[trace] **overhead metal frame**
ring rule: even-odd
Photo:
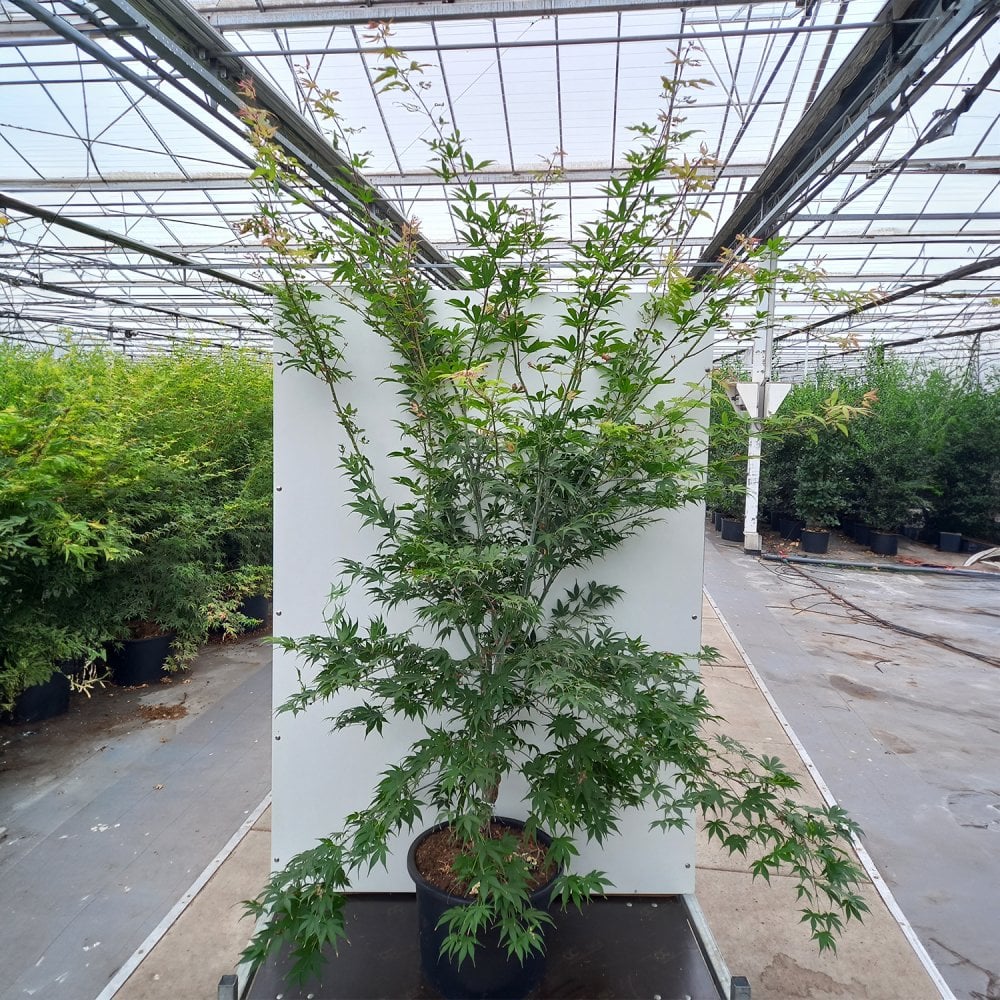
[[[547,39],[525,39],[525,46],[551,46],[558,67],[558,48],[607,37],[620,53],[626,37],[690,38],[695,33],[747,43],[724,51],[729,64],[721,66],[726,102],[741,126],[714,181],[709,200],[725,223],[716,229],[696,228],[685,239],[685,257],[697,272],[712,265],[720,247],[735,235],[785,231],[805,255],[812,239],[825,249],[842,248],[830,273],[848,286],[883,280],[888,289],[878,306],[860,314],[846,310],[827,320],[823,331],[849,325],[867,338],[877,325],[897,337],[908,321],[893,316],[934,294],[938,306],[921,314],[963,323],[987,314],[1000,289],[989,268],[974,277],[955,278],[967,252],[989,259],[1000,253],[995,196],[966,211],[932,203],[886,209],[890,180],[929,175],[946,184],[959,174],[986,179],[1000,168],[991,146],[963,150],[960,156],[926,157],[919,145],[904,155],[883,155],[885,136],[939,82],[948,78],[997,21],[1000,2],[894,0],[877,10],[861,1],[856,18],[841,12],[839,35],[858,39],[846,59],[817,13],[819,4],[658,3],[635,0],[601,3],[459,0],[454,3],[303,3],[296,0],[220,0],[216,3],[142,0],[7,0],[7,7],[45,11],[61,31],[43,38],[37,21],[0,18],[0,45],[64,39],[219,146],[235,166],[252,163],[240,133],[238,79],[249,71],[281,125],[287,148],[307,167],[314,182],[322,171],[330,201],[322,210],[351,212],[350,200],[340,200],[337,181],[351,180],[316,126],[262,67],[265,52],[327,52],[358,49],[324,43],[314,29],[356,25],[390,15],[397,23],[493,21],[477,45],[488,46],[502,80],[511,51],[495,27],[502,18],[545,17],[555,29]],[[7,197],[31,209],[53,234],[67,217],[91,228],[91,244],[50,251],[67,262],[59,280],[69,295],[126,309],[129,299],[112,287],[95,295],[91,267],[115,242],[117,225],[84,222],[91,216],[117,212],[127,231],[130,217],[112,197],[134,195],[137,215],[162,213],[162,219],[231,218],[235,205],[222,192],[241,190],[244,173],[227,165],[216,175],[191,171],[177,159],[177,176],[40,177],[36,184],[8,173]],[[165,232],[161,245],[131,236],[129,272],[145,274],[143,300],[155,311],[155,261],[229,285],[233,277],[259,287],[267,278],[250,274],[261,265],[251,244],[227,247]],[[385,218],[398,227],[405,216],[396,204],[428,209],[441,198],[436,179],[396,163],[399,171],[365,175]],[[812,102],[780,147],[757,146],[765,159],[748,157],[741,139],[768,104],[787,107],[809,73]],[[585,212],[613,168],[614,152],[603,167],[570,164],[558,196],[571,213]],[[484,171],[476,179],[515,199],[532,174],[516,168],[511,136],[518,123],[501,94],[509,168]],[[424,263],[437,282],[458,280],[447,259],[454,235],[441,232],[426,243]],[[617,32],[580,35],[573,15],[617,10]],[[434,29],[424,48],[438,58],[450,108],[446,58],[456,48]],[[954,91],[938,124],[956,121],[979,95]],[[31,276],[18,273],[3,254],[0,228],[0,284],[31,289]],[[203,200],[175,209],[141,199],[194,190]],[[803,314],[790,332],[820,336],[819,313],[798,302]],[[656,31],[621,18],[640,14],[654,24],[666,10],[681,18]],[[757,80],[747,85],[748,50],[765,38]],[[808,38],[824,39],[822,57],[803,60]],[[66,60],[39,58],[56,81]],[[144,254],[158,249],[185,259],[186,265]],[[796,70],[791,86],[778,70],[785,59]],[[221,311],[208,306],[200,312],[223,328]],[[875,184],[882,202],[858,198]],[[778,10],[769,32],[762,8]],[[820,86],[827,63],[836,68],[827,84]],[[57,294],[58,282],[45,281],[44,293]],[[620,96],[616,69],[614,108]]]
[[[340,25],[364,25],[375,19],[401,24],[413,22],[436,22],[477,19],[556,17],[560,15],[672,9],[713,8],[739,5],[739,0],[620,0],[614,3],[607,0],[457,0],[402,2],[390,0],[370,0],[364,3],[333,3],[309,0],[287,0],[270,4],[263,10],[254,0],[219,4],[202,0],[194,5],[209,23],[221,31],[269,30],[290,28],[333,27]]]
[[[0,208],[37,218],[49,223],[96,239],[102,243],[117,246],[195,272],[205,274],[265,295],[268,291],[265,285],[223,272],[189,257],[132,238],[126,235],[91,225],[50,210],[14,198],[0,191]]]
[[[202,95],[194,98],[208,117],[238,135],[242,133],[238,115],[247,102],[240,92],[240,81],[253,80],[256,106],[267,112],[276,126],[275,141],[300,164],[308,176],[326,192],[339,208],[362,223],[374,213],[399,233],[407,221],[332,148],[328,140],[268,81],[260,79],[242,56],[235,55],[229,42],[182,0],[135,0],[91,0],[90,7],[64,0],[79,17],[91,16],[98,11],[113,23],[95,20],[94,29],[127,47],[126,36],[139,40],[144,48],[130,50],[154,73],[173,83],[178,82],[163,72],[168,66],[185,81],[196,85]],[[77,27],[46,9],[38,0],[10,0],[14,4],[133,84],[153,99],[167,104],[172,112],[252,168],[254,160],[244,146],[230,142],[145,79]],[[435,248],[420,240],[420,257],[435,266],[443,282],[458,283],[459,274]],[[358,194],[359,190],[371,197],[366,203]],[[228,118],[219,113],[221,108],[230,113]]]
[[[931,69],[931,65],[948,45],[964,34],[966,44],[977,40],[994,26],[1000,11],[1000,2],[991,0],[890,0],[849,56],[812,103],[789,138],[762,173],[736,211],[728,218],[691,273],[696,278],[713,268],[725,249],[735,245],[740,235],[763,238],[772,235],[795,207],[816,197],[843,168],[873,144],[892,124],[903,116],[916,93],[925,93],[951,63],[943,61]]]

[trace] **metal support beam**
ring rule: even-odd
[[[508,18],[532,18],[625,11],[713,8],[740,5],[739,0],[603,0],[445,0],[397,2],[383,0],[361,3],[318,3],[313,0],[288,0],[268,4],[268,10],[261,10],[256,2],[230,3],[220,11],[214,0],[210,3],[196,1],[195,6],[208,22],[221,31],[269,30],[287,28],[330,27],[341,25],[365,25],[376,19],[397,23]]]
[[[927,92],[942,67],[931,67],[940,52],[961,36],[966,46],[992,28],[1000,11],[999,0],[889,0],[876,19],[879,23],[866,31],[852,52],[817,97],[745,199],[719,231],[691,273],[700,278],[712,268],[725,248],[735,245],[739,236],[766,237],[772,235],[798,203],[816,195],[843,169],[837,158],[848,162],[856,158],[897,119],[905,114],[912,95]]]
[[[209,316],[187,313],[159,304],[142,302],[135,299],[97,293],[85,288],[77,288],[64,284],[56,284],[48,281],[17,275],[6,275],[0,272],[0,283],[21,289],[37,289],[38,291],[61,295],[98,304],[105,304],[146,311],[165,316],[191,324],[207,323],[217,327],[232,329],[240,333],[246,332],[254,324],[250,319],[245,323],[238,323],[229,315],[224,318],[214,319]],[[266,335],[266,331],[260,330],[261,335]]]
[[[778,336],[776,340],[783,340],[815,330],[833,323],[851,318],[864,312],[885,307],[887,305],[940,286],[948,282],[961,280],[1000,267],[1000,256],[994,255],[957,268],[928,280],[917,284],[907,286],[841,313],[836,314],[797,329]]]
[[[267,288],[263,285],[217,269],[168,250],[64,216],[57,212],[27,203],[0,192],[0,209],[18,212],[96,239],[103,243],[117,246],[209,276],[230,284],[234,284],[261,293],[267,293]]]
[[[809,334],[815,330],[834,323],[848,321],[856,316],[874,309],[881,309],[888,305],[933,289],[951,281],[957,281],[969,278],[989,270],[1000,268],[1000,256],[994,255],[949,271],[926,281],[904,287],[860,305],[776,336],[775,341],[783,341]],[[745,348],[727,350],[720,360],[741,356]],[[914,344],[930,339],[930,335],[903,342],[907,344]],[[886,346],[895,346],[895,342],[888,342]],[[854,353],[850,350],[841,353]],[[970,329],[969,334],[977,331]],[[955,335],[961,336],[964,332]]]
[[[76,316],[50,316],[21,309],[0,307],[0,317],[13,319],[40,327],[60,327],[71,326],[75,330],[85,330],[109,336],[119,335],[127,340],[141,340],[146,339],[185,343],[194,343],[207,341],[218,348],[231,346],[232,340],[227,336],[225,341],[199,336],[187,337],[172,331],[151,329],[146,326],[139,328],[123,326],[114,322],[92,320]],[[270,353],[270,344],[256,344],[252,338],[244,342],[245,346],[267,353]]]
[[[862,222],[862,223],[903,221],[908,222],[958,222],[962,223],[1000,220],[1000,212],[995,211],[935,212],[884,212],[876,210],[868,212],[799,213],[793,221],[806,223],[825,222]]]
[[[1000,323],[994,323],[974,328],[966,328],[918,336],[902,339],[885,341],[884,346],[890,350],[927,343],[931,343],[964,338],[971,338],[975,340],[985,334],[1000,332]],[[843,357],[864,352],[870,345],[863,345],[833,352],[824,351],[820,356],[820,360],[825,361],[830,358]],[[792,367],[801,363],[801,359],[782,361],[775,366],[779,369]]]
[[[624,45],[669,42],[684,43],[696,46],[704,41],[727,39],[768,38],[814,34],[830,35],[843,31],[858,32],[872,27],[875,22],[865,22],[780,25],[767,24],[759,27],[738,26],[723,28],[717,27],[696,29],[688,27],[673,31],[636,34],[569,36],[505,39],[497,38],[475,41],[414,43],[406,46],[407,54],[481,51],[508,52],[520,49],[553,48],[600,45]],[[363,46],[340,46],[305,42],[287,47],[234,50],[237,56],[303,56],[377,54],[380,50],[379,45]]]
[[[112,174],[103,176],[48,178],[26,177],[0,178],[0,190],[12,192],[113,191],[163,191],[195,188],[199,190],[245,190],[249,182],[249,171],[220,171],[183,177],[173,174]],[[1000,156],[972,156],[961,158],[914,158],[899,168],[896,173],[939,175],[1000,175]],[[364,178],[375,187],[434,187],[443,185],[438,175],[423,171],[406,173],[367,173]],[[477,184],[528,185],[540,176],[536,169],[509,171],[483,170],[463,174],[463,179],[474,180]],[[557,181],[548,180],[549,188],[564,183],[606,183],[613,174],[610,168],[570,168],[560,172]],[[723,179],[758,178],[767,167],[767,163],[744,163],[725,166]],[[865,160],[847,164],[841,172],[845,175],[878,175],[891,165],[882,161]],[[723,172],[721,167],[701,167],[696,170],[697,176],[713,180]]]

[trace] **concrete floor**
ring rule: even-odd
[[[69,715],[30,726],[0,726],[0,824],[8,828],[0,848],[0,999],[13,1000],[32,996],[86,1000],[98,995],[270,789],[270,648],[258,641],[206,648],[191,673],[165,685],[124,690],[108,687],[89,700],[76,697]],[[157,706],[171,707],[176,718],[148,718]]]
[[[700,837],[696,894],[732,972],[750,978],[754,1000],[844,1000],[930,1000],[943,995],[919,960],[900,927],[873,886],[864,891],[873,911],[862,925],[853,925],[842,939],[837,955],[819,954],[800,924],[798,904],[789,878],[775,878],[772,885],[752,881],[745,869]],[[269,815],[263,815],[116,995],[116,1000],[172,1000],[214,996],[219,976],[232,971],[250,932],[239,902],[258,891],[267,876]],[[818,804],[822,796],[723,627],[706,605],[704,639],[721,650],[720,660],[705,670],[705,685],[714,704],[725,715],[727,730],[751,746],[773,753],[788,761],[804,783],[803,797]]]
[[[59,724],[46,724],[39,736],[0,729],[7,750],[0,779],[0,813],[11,830],[0,846],[0,956],[2,1000],[34,995],[88,1000],[99,992],[125,1000],[183,1000],[215,996],[219,976],[232,971],[251,930],[239,903],[259,890],[269,869],[269,815],[263,814],[220,865],[216,855],[268,791],[269,711],[266,649],[243,646],[208,655],[185,686],[116,694],[96,706],[105,728],[61,737]],[[920,932],[962,997],[997,1000],[990,939],[997,939],[996,914],[979,910],[978,928],[948,927],[969,899],[983,900],[995,885],[988,848],[995,834],[969,797],[920,812],[907,805],[963,758],[948,742],[949,723],[976,711],[966,725],[971,737],[988,728],[994,669],[935,648],[927,662],[909,663],[904,642],[889,663],[875,643],[896,642],[894,634],[830,617],[842,606],[819,607],[830,596],[788,583],[787,568],[760,563],[713,542],[708,553],[708,584],[760,668],[842,802],[869,828],[867,842],[902,899],[907,915],[920,914]],[[900,925],[873,887],[865,891],[873,911],[861,926],[850,927],[835,956],[818,954],[799,922],[798,906],[788,879],[754,883],[740,865],[704,841],[699,850],[697,896],[733,973],[750,978],[754,1000],[926,1000],[948,994],[921,963]],[[722,650],[721,659],[705,671],[705,686],[732,733],[750,746],[785,758],[805,782],[804,796],[818,803],[821,794],[725,629],[706,606],[704,640]],[[135,725],[139,703],[177,704],[187,691],[188,718]],[[960,886],[952,871],[976,842],[980,888]],[[212,876],[169,928],[163,919],[207,864]],[[920,710],[930,719],[946,719],[927,739],[910,702],[923,703],[925,683],[939,701]],[[989,649],[992,615],[987,602],[981,632],[962,640]],[[149,953],[134,954],[158,923],[167,932]],[[924,591],[924,620],[950,603]],[[957,704],[945,699],[959,685],[983,684]],[[928,678],[944,663],[949,680],[938,693]],[[927,894],[936,896],[927,910],[942,920],[926,923],[918,903]],[[903,814],[915,837],[893,829]],[[983,761],[982,776],[999,773],[992,758]],[[851,590],[851,599],[861,606],[873,594]],[[832,643],[854,642],[849,654],[839,645],[828,663]],[[918,777],[896,774],[901,762]],[[868,799],[884,804],[867,816]]]
[[[935,575],[887,574],[814,566],[798,567],[756,560],[711,535],[706,554],[706,585],[838,800],[864,828],[864,842],[917,933],[957,996],[976,1000],[997,1000],[1000,992],[1000,747],[1000,581]],[[926,638],[899,633],[892,625],[923,633]]]

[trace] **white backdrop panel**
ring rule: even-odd
[[[275,380],[275,634],[300,636],[324,631],[324,613],[341,558],[363,558],[374,541],[346,506],[347,492],[337,464],[340,432],[333,417],[324,382],[278,363]],[[320,705],[294,718],[286,714],[274,717],[272,856],[275,869],[328,833],[341,828],[345,815],[366,805],[379,772],[405,750],[418,730],[412,724],[396,723],[381,737],[364,738],[360,732],[330,733],[328,723],[334,707]],[[673,512],[613,553],[606,561],[599,578],[620,584],[628,592],[616,612],[617,623],[626,631],[642,634],[657,649],[692,653],[700,647],[703,550],[703,508],[694,506]],[[598,868],[608,873],[618,893],[684,893],[694,888],[694,837],[690,831],[665,833],[649,830],[650,816],[639,809],[623,818],[621,835],[602,845],[583,845],[578,870]],[[355,315],[347,315],[348,364],[356,374],[345,393],[357,405],[374,456],[384,456],[399,446],[392,389],[378,382],[390,360],[385,347]],[[406,841],[395,845],[387,871],[379,869],[355,881],[357,891],[412,891],[405,867]],[[274,650],[274,706],[280,706],[297,688],[297,666],[293,656]],[[689,392],[685,384],[706,381],[705,353],[697,353],[683,362],[677,373],[677,392]],[[516,786],[502,789],[498,814],[523,816]],[[367,596],[355,588],[346,601],[351,613],[364,619],[368,609]],[[627,324],[638,315],[643,300],[638,296],[626,304],[622,320]],[[450,311],[443,301],[455,293],[441,292],[437,308],[442,318]],[[548,301],[537,310],[554,314],[555,304]]]

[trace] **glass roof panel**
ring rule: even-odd
[[[600,184],[628,149],[630,123],[654,120],[660,107],[660,76],[675,72],[671,53],[680,52],[701,63],[685,71],[711,80],[682,112],[693,131],[683,150],[696,157],[702,144],[722,161],[681,252],[689,267],[704,263],[718,233],[757,196],[767,205],[788,197],[772,226],[794,242],[790,257],[823,264],[837,285],[901,295],[896,301],[807,330],[824,317],[814,305],[799,301],[781,323],[800,351],[849,330],[858,343],[999,323],[1000,197],[1000,107],[993,63],[1000,48],[996,5],[986,4],[937,54],[877,116],[854,112],[811,135],[806,126],[832,81],[862,63],[858,44],[883,16],[878,0],[701,5],[621,3],[617,10],[573,14],[571,3],[554,0],[551,16],[506,16],[507,4],[455,2],[448,18],[429,24],[414,4],[378,2],[370,12],[398,16],[392,40],[425,66],[423,98],[461,129],[477,158],[493,160],[483,180],[526,205],[530,175],[554,154],[567,175],[546,191],[560,214],[558,234],[565,241],[601,204]],[[267,337],[266,330],[232,296],[245,294],[261,306],[261,248],[235,230],[252,209],[245,146],[223,94],[229,80],[246,74],[271,85],[300,113],[320,161],[323,124],[308,113],[298,77],[303,73],[337,93],[354,149],[370,149],[373,181],[405,217],[418,216],[424,236],[445,251],[459,249],[445,191],[426,173],[428,128],[399,92],[377,93],[378,59],[365,21],[348,23],[346,3],[291,4],[260,0],[199,0],[194,6],[224,27],[212,52],[184,40],[205,38],[201,17],[163,28],[168,6],[136,0],[150,16],[149,31],[115,24],[102,0],[83,5],[47,0],[55,31],[0,0],[0,194],[6,225],[0,229],[0,333],[46,337],[70,317],[87,336],[106,336],[132,350],[172,336]],[[103,53],[102,60],[59,37],[62,28],[81,30]],[[896,63],[870,66],[869,94],[885,84]],[[853,137],[838,154],[823,158],[828,138],[853,127]],[[782,194],[787,177],[803,178],[795,194]],[[168,62],[163,37],[185,52]],[[934,351],[960,349],[950,341],[927,341]],[[775,163],[795,162],[784,178]],[[134,334],[107,333],[109,323]]]

